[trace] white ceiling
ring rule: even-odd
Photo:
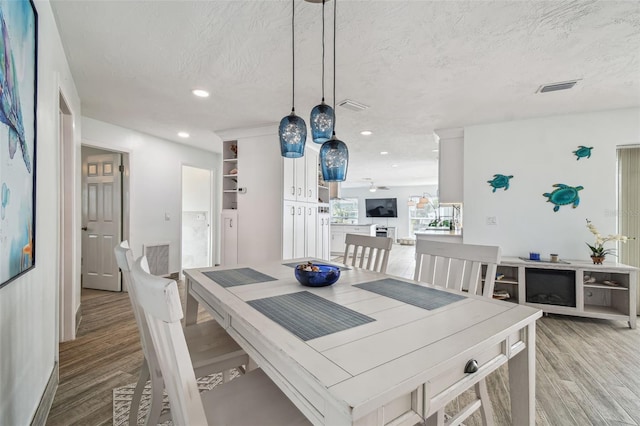
[[[640,1],[464,1],[342,0],[337,2],[337,101],[351,99],[371,107],[360,113],[338,107],[336,133],[349,146],[350,158],[347,187],[371,185],[365,178],[386,186],[434,184],[437,179],[437,148],[432,135],[434,129],[567,113],[640,106]],[[181,1],[97,1],[50,0],[81,100],[83,115],[182,143],[176,132],[184,129],[192,135],[187,143],[215,151],[220,149],[216,131],[278,123],[291,109],[291,2],[287,0]],[[308,122],[308,114],[321,97],[321,5],[296,0],[296,112]],[[327,3],[327,102],[332,103],[332,3]],[[581,79],[571,91],[535,94],[541,84]],[[197,99],[190,93],[193,88],[205,88],[213,94],[207,99]],[[363,129],[374,131],[368,138],[358,133]]]

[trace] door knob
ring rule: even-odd
[[[85,226],[81,228],[82,231],[86,231],[89,229],[87,228],[89,227]]]

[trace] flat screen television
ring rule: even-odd
[[[379,198],[377,199],[365,199],[366,217],[397,217],[397,198]]]

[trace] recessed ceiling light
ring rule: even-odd
[[[439,152],[439,149],[433,149],[432,152]]]
[[[372,131],[368,130],[364,130],[359,133],[362,135],[367,136],[372,135]]]
[[[182,132],[178,132],[178,136],[182,138],[189,138],[190,136],[190,134],[186,132],[180,131]]]
[[[392,167],[395,167],[393,168],[398,167],[398,164],[392,164],[391,168]]]
[[[382,155],[386,155],[389,153],[386,151],[381,151],[380,154]]]
[[[209,92],[205,90],[201,89],[196,89],[192,90],[193,95],[198,96],[196,97],[206,98],[210,96]]]

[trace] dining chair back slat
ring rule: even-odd
[[[489,246],[454,243],[450,243],[419,239],[416,244],[416,263],[414,276],[415,280],[461,291],[465,290],[472,294],[477,294],[492,298],[497,266],[501,258],[500,248],[496,246]],[[485,273],[481,274],[483,265],[485,266]]]
[[[346,234],[345,239],[345,248],[343,260],[345,264],[378,272],[386,273],[389,257],[389,253],[392,248],[393,242],[392,238],[384,237],[378,237],[356,234]]]

